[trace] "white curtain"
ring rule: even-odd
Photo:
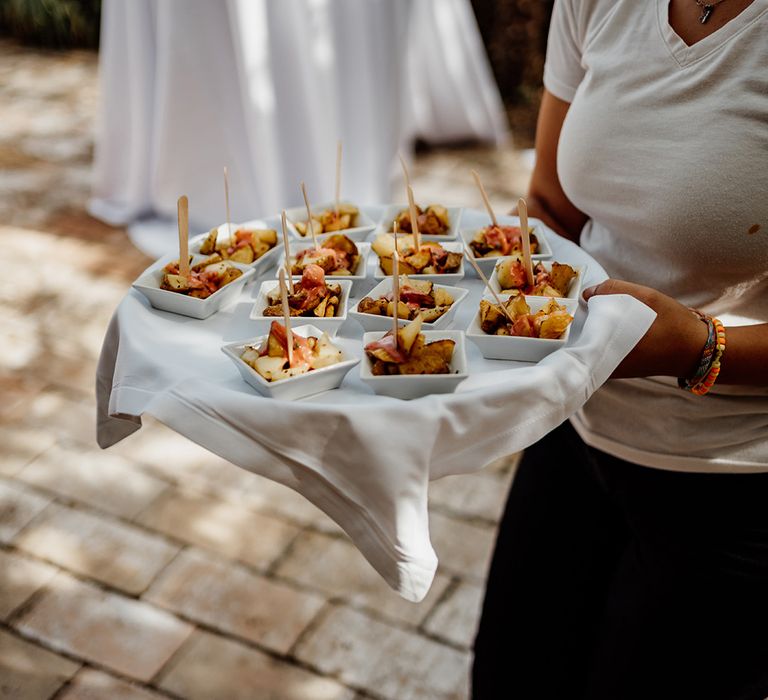
[[[222,168],[228,166],[233,222],[267,214],[300,203],[299,181],[305,181],[311,200],[318,203],[333,196],[336,140],[344,141],[343,196],[360,203],[386,201],[397,172],[397,150],[408,152],[416,135],[434,143],[469,137],[498,143],[504,136],[503,108],[468,0],[104,0],[100,57],[101,110],[96,142],[91,213],[113,224],[129,224],[138,219],[173,219],[178,195],[189,195],[191,222],[201,230],[224,220]]]

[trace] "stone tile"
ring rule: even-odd
[[[91,401],[83,403],[69,399],[59,391],[53,390],[41,392],[26,408],[24,418],[24,424],[36,428],[45,427],[52,436],[68,441],[75,441],[85,445],[96,446],[96,413],[95,402]]]
[[[300,592],[285,585],[251,573],[244,568],[214,557],[202,551],[188,550],[178,556],[145,594],[144,599],[182,615],[228,633],[247,639],[285,655],[298,637],[323,606],[325,600],[319,595]]]
[[[126,682],[91,668],[83,668],[76,675],[64,693],[59,696],[60,700],[160,700],[166,697],[150,690]]]
[[[285,662],[274,659],[256,650],[245,647],[233,641],[199,631],[172,662],[170,671],[164,671],[159,684],[164,689],[190,700],[209,700],[216,698],[236,700],[353,700],[355,693],[333,680],[319,676]]]
[[[0,628],[0,697],[15,700],[35,700],[48,698],[77,671],[79,665],[17,637]]]
[[[143,472],[134,464],[121,458],[98,451],[79,448],[55,446],[27,465],[16,477],[20,480],[63,496],[130,519],[144,509],[169,485],[165,482]]]
[[[179,551],[178,547],[127,524],[90,513],[52,504],[42,516],[16,538],[15,543],[18,547],[37,556],[55,563],[71,571],[88,576],[132,594],[137,594],[145,590],[156,575]]]
[[[58,572],[55,568],[47,564],[33,560],[5,550],[0,550],[0,619],[5,619],[34,593],[49,581]]]
[[[473,643],[481,610],[485,587],[473,584],[461,583],[450,593],[447,599],[441,602],[430,616],[423,628],[428,632],[462,647],[469,649]]]
[[[113,670],[119,674],[143,681],[151,679],[185,640],[192,630],[191,626],[169,614],[148,604],[103,591],[92,585],[81,582],[60,573],[49,585],[34,607],[17,621],[16,625],[25,635],[42,641],[49,646]]]
[[[0,542],[9,542],[34,518],[46,508],[51,501],[48,497],[37,494],[23,486],[10,481],[0,480]]]
[[[348,607],[337,607],[323,620],[322,624],[301,641],[295,652],[297,658],[324,674],[332,675],[347,685],[364,689],[375,696],[395,700],[449,700],[462,700],[468,696],[469,655],[420,636],[375,620]]]
[[[399,623],[415,627],[419,625],[448,585],[449,579],[441,575],[437,576],[428,595],[422,602],[415,604],[404,599],[392,589],[368,563],[356,548],[346,540],[310,532],[303,532],[292,547],[290,553],[275,571],[276,575],[316,589],[331,597],[343,598],[355,607],[364,607],[383,617]]]
[[[250,511],[242,507],[219,500],[172,490],[160,496],[137,520],[145,526],[186,542],[213,550],[223,556],[239,559],[261,569],[268,567],[285,549],[290,541],[298,534],[299,528],[286,522]]]
[[[480,581],[485,579],[495,543],[496,529],[488,525],[478,525],[448,517],[438,512],[431,512],[430,517],[430,536],[439,560],[441,570],[456,574],[465,579]]]
[[[429,498],[430,506],[435,506],[458,517],[481,519],[497,523],[503,512],[511,478],[485,471],[445,477],[429,483]]]
[[[0,475],[13,476],[32,460],[51,446],[54,442],[54,438],[44,429],[29,428],[22,425],[1,425],[0,430],[0,444],[3,448],[0,452]]]

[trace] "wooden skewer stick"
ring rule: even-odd
[[[294,290],[292,275],[292,268],[290,260],[290,253],[289,238],[287,232],[287,220],[286,211],[282,210],[281,216],[282,232],[284,246],[285,262],[285,269],[288,276],[288,282],[290,293],[293,294]]]
[[[188,200],[187,196],[183,195],[178,199],[177,206],[179,240],[179,272],[182,277],[189,280],[190,274],[189,254],[188,241]]]
[[[398,225],[397,220],[393,220],[393,231],[394,249],[397,253],[398,251]]]
[[[503,312],[510,322],[514,322],[514,319],[509,312],[496,291],[494,290],[485,274],[470,253],[470,251],[466,244],[464,244],[465,255],[470,262],[489,291],[490,291],[497,303],[501,308]]]
[[[412,189],[410,185],[407,185],[407,190],[409,209],[409,213],[416,251],[418,254],[421,250],[421,239],[418,224],[418,218]]]
[[[518,199],[518,214],[520,221],[521,234],[523,258],[523,264],[526,274],[528,284],[533,287],[534,279],[530,245],[530,238],[528,226],[527,204],[524,198]]]
[[[335,212],[337,219],[339,215],[340,203],[341,181],[342,148],[342,142],[340,139],[337,143],[336,171],[335,190]]]
[[[231,246],[234,247],[234,243],[231,225],[228,179],[228,170],[225,165],[223,169],[224,177],[225,205],[226,211],[226,218],[228,238]]]
[[[499,225],[495,214],[491,206],[489,199],[478,174],[474,169],[471,173],[479,190],[485,206],[494,227]]]
[[[410,187],[411,184],[408,169],[403,157],[399,152],[398,155],[404,175],[406,187]]]
[[[313,223],[310,206],[306,192],[305,183],[301,182],[300,186],[301,190],[304,200],[307,213],[307,225],[311,233],[315,249],[317,250],[319,247],[316,236]]]
[[[279,272],[279,283],[286,334],[287,342],[287,350],[289,367],[293,367],[293,335],[290,323],[290,308],[288,302],[288,298],[285,275],[285,271],[282,267]]]
[[[397,334],[399,325],[398,320],[399,316],[398,312],[399,308],[399,255],[396,249],[393,253],[393,276],[392,280],[393,300],[394,305],[393,314],[393,335],[395,339],[395,343],[397,348]]]

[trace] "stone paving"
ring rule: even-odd
[[[432,536],[441,564],[432,590],[421,604],[408,603],[389,590],[334,523],[291,490],[234,467],[150,419],[139,432],[106,452],[95,447],[93,383],[100,343],[112,311],[148,260],[130,245],[124,231],[97,223],[86,214],[97,90],[95,54],[83,52],[47,54],[0,41],[0,247],[3,264],[0,294],[4,315],[0,330],[0,671],[0,697],[35,700],[39,698],[150,700],[154,698],[322,700],[459,700],[467,696],[470,649],[497,522],[514,468],[514,455],[476,474],[439,480],[431,488]],[[414,187],[423,198],[480,205],[467,172],[471,166],[480,170],[495,205],[502,211],[524,190],[530,171],[512,146],[497,151],[472,146],[420,154],[414,168]]]

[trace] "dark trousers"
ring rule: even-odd
[[[586,446],[567,421],[526,451],[515,478],[501,522],[476,641],[472,676],[474,700],[762,700],[768,696],[768,474],[697,474],[663,471],[630,464]]]

